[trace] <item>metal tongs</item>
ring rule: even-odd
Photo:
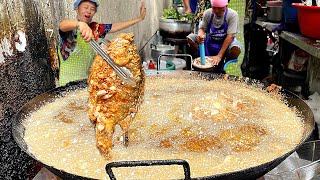
[[[101,47],[96,41],[92,40],[89,42],[91,46],[97,53],[101,55],[104,60],[113,68],[118,76],[119,77],[126,83],[131,86],[133,86],[136,84],[134,80],[132,79],[132,75],[130,71],[126,68],[124,67],[120,67],[114,63],[112,59],[109,56]]]

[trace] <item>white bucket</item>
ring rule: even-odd
[[[171,61],[175,64],[176,68],[176,70],[183,70],[186,66],[186,61],[183,59],[179,58],[175,58]]]

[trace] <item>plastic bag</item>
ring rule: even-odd
[[[315,120],[317,123],[318,124],[320,125],[320,96],[316,91],[315,93],[309,96],[307,101],[306,99],[305,101],[306,103],[310,108],[314,114]]]
[[[288,63],[288,69],[290,69],[296,71],[306,71],[307,69],[307,63],[310,57],[310,55],[306,52],[301,49],[296,49],[292,54],[290,59]]]

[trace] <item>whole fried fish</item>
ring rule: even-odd
[[[105,156],[107,158],[111,158],[112,138],[114,133],[115,125],[119,124],[125,135],[128,131],[129,125],[131,121],[138,109],[142,101],[144,90],[145,75],[142,67],[142,63],[136,47],[133,41],[134,33],[122,33],[113,39],[106,49],[109,56],[118,66],[127,68],[133,74],[133,79],[137,84],[135,86],[131,86],[123,82],[116,74],[112,67],[99,55],[97,55],[91,67],[88,82],[88,89],[90,94],[88,103],[89,115],[91,121],[95,123],[96,135],[96,144],[99,149]]]

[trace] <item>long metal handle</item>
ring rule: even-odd
[[[113,166],[114,168],[125,167],[130,167],[143,166],[147,166],[174,165],[182,165],[184,170],[185,180],[191,180],[190,167],[187,161],[178,159],[175,160],[153,160],[135,161],[126,161],[112,162],[107,164],[105,168],[107,173],[108,173],[110,179],[112,180],[116,180],[116,179],[112,170]]]
[[[98,44],[93,40],[92,40],[89,42],[90,44],[96,52],[100,54],[107,63],[114,69],[118,76],[130,85],[134,85],[135,83],[132,79],[128,73],[126,73],[124,69],[118,66],[114,63],[106,52],[101,48],[99,44]]]

